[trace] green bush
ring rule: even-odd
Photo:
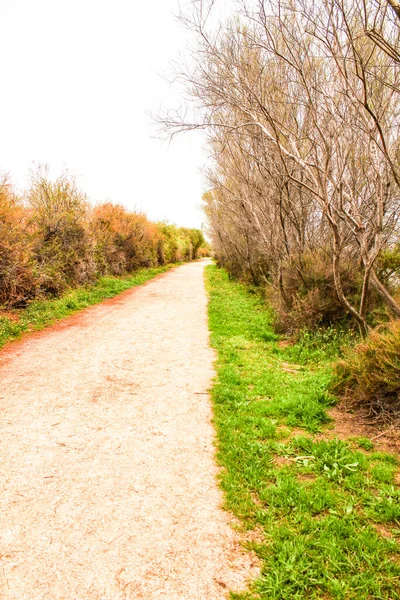
[[[202,232],[196,229],[180,228],[173,225],[161,222],[157,224],[158,230],[160,235],[160,239],[158,243],[158,258],[159,264],[167,264],[173,262],[179,262],[192,260],[209,254],[209,250],[203,236]]]
[[[347,397],[367,408],[370,413],[386,419],[392,419],[400,416],[400,320],[393,320],[372,330],[368,338],[354,347],[346,353],[344,360],[338,362],[335,368],[335,377],[333,387],[334,391]]]

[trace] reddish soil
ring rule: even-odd
[[[209,347],[203,272],[205,261],[185,265],[115,300],[91,308],[38,335],[28,336],[21,342],[10,345],[0,353],[0,458],[1,462],[0,535],[0,596],[2,600],[120,600],[124,599],[217,600],[227,597],[229,589],[240,589],[255,572],[252,556],[242,551],[228,515],[221,509],[221,494],[216,483],[217,469],[214,462],[212,415],[207,391],[213,376],[213,353]]]
[[[360,408],[348,406],[345,402],[342,402],[328,412],[334,421],[333,431],[329,432],[329,437],[335,437],[344,440],[354,437],[364,437],[371,440],[377,450],[391,452],[400,454],[400,440],[398,428],[394,426],[376,423]]]

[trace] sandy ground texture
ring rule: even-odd
[[[209,348],[202,261],[185,265],[134,290],[75,315],[59,325],[10,345],[0,353],[0,460],[1,468],[0,557],[1,599],[102,600],[138,599],[216,600],[226,598],[229,590],[241,588],[252,569],[252,558],[241,550],[228,516],[220,507],[222,498],[216,482],[210,402],[206,392],[212,377],[213,351]]]

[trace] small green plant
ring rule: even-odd
[[[359,447],[364,449],[365,450],[370,451],[374,449],[374,445],[372,441],[370,439],[363,437],[357,437],[359,438],[355,438],[355,442],[357,443]]]
[[[319,467],[321,470],[328,478],[338,482],[342,481],[344,477],[356,472],[361,466],[359,461],[350,450],[347,444],[339,440],[335,439],[330,441],[322,441],[317,445],[316,452]]]
[[[288,348],[288,355],[295,361],[305,364],[324,361],[331,362],[333,356],[338,356],[342,355],[346,348],[352,347],[358,338],[357,332],[350,328],[345,329],[338,327],[331,326],[324,328],[315,328],[312,330],[303,329],[297,334],[296,343]]]

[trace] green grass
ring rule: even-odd
[[[210,266],[205,274],[210,295],[209,316],[212,344],[218,351],[217,376],[212,392],[222,487],[225,493],[225,506],[241,520],[244,530],[254,530],[249,546],[261,559],[261,574],[246,593],[230,595],[237,600],[352,599],[380,599],[393,600],[399,598],[400,570],[398,537],[400,533],[400,494],[394,479],[398,464],[395,456],[373,451],[373,444],[366,438],[354,438],[346,442],[333,438],[327,409],[336,401],[327,391],[331,375],[331,362],[338,354],[340,345],[336,333],[303,336],[296,346],[282,347],[273,329],[273,316],[257,293],[230,279],[223,270]],[[346,344],[352,341],[344,336]]]
[[[120,277],[105,276],[100,278],[96,283],[71,290],[59,298],[32,302],[27,308],[16,312],[16,321],[4,316],[0,316],[0,348],[10,341],[29,331],[38,331],[69,315],[109,298],[113,297],[128,289],[140,285],[177,265],[168,265],[160,267],[141,269],[128,276]]]

